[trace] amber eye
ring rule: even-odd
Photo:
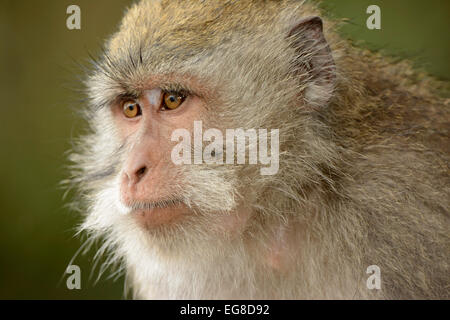
[[[166,109],[173,110],[179,107],[184,101],[186,97],[182,94],[177,92],[166,92],[168,93],[164,93],[164,97],[163,98],[164,104],[163,108],[164,110]]]
[[[134,118],[141,115],[141,109],[139,105],[139,104],[134,101],[125,101],[127,102],[123,103],[123,114],[128,118]]]

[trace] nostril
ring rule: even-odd
[[[140,179],[144,176],[147,170],[147,168],[148,167],[144,166],[142,167],[135,172],[137,173],[135,173],[137,178]]]

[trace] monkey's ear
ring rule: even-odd
[[[335,86],[336,74],[336,69],[330,48],[323,34],[323,25],[320,17],[315,16],[302,19],[290,30],[288,37],[297,52],[293,61],[293,72],[300,77],[300,81],[305,85],[304,97],[308,105],[314,108],[326,106],[332,97]]]

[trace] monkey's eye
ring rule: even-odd
[[[123,114],[128,118],[135,118],[141,115],[142,113],[140,105],[134,101],[130,100],[123,103]]]
[[[184,94],[177,92],[165,92],[163,98],[163,105],[162,110],[173,110],[179,107],[184,101],[186,97]]]

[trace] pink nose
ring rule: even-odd
[[[146,165],[141,165],[143,166],[139,166],[136,168],[130,168],[129,170],[125,170],[123,174],[123,178],[125,183],[132,187],[138,184],[146,174],[148,170]]]
[[[141,185],[144,177],[148,171],[147,166],[142,166],[131,170],[127,170],[123,172],[121,180],[121,188],[122,200],[126,203],[132,202],[137,199],[140,193],[142,188],[143,189]]]
[[[135,152],[133,153],[125,164],[122,175],[121,180],[121,186],[122,200],[126,203],[136,200],[141,196],[145,189],[144,179],[149,172],[150,171],[150,167],[147,153],[145,152],[134,150]]]

